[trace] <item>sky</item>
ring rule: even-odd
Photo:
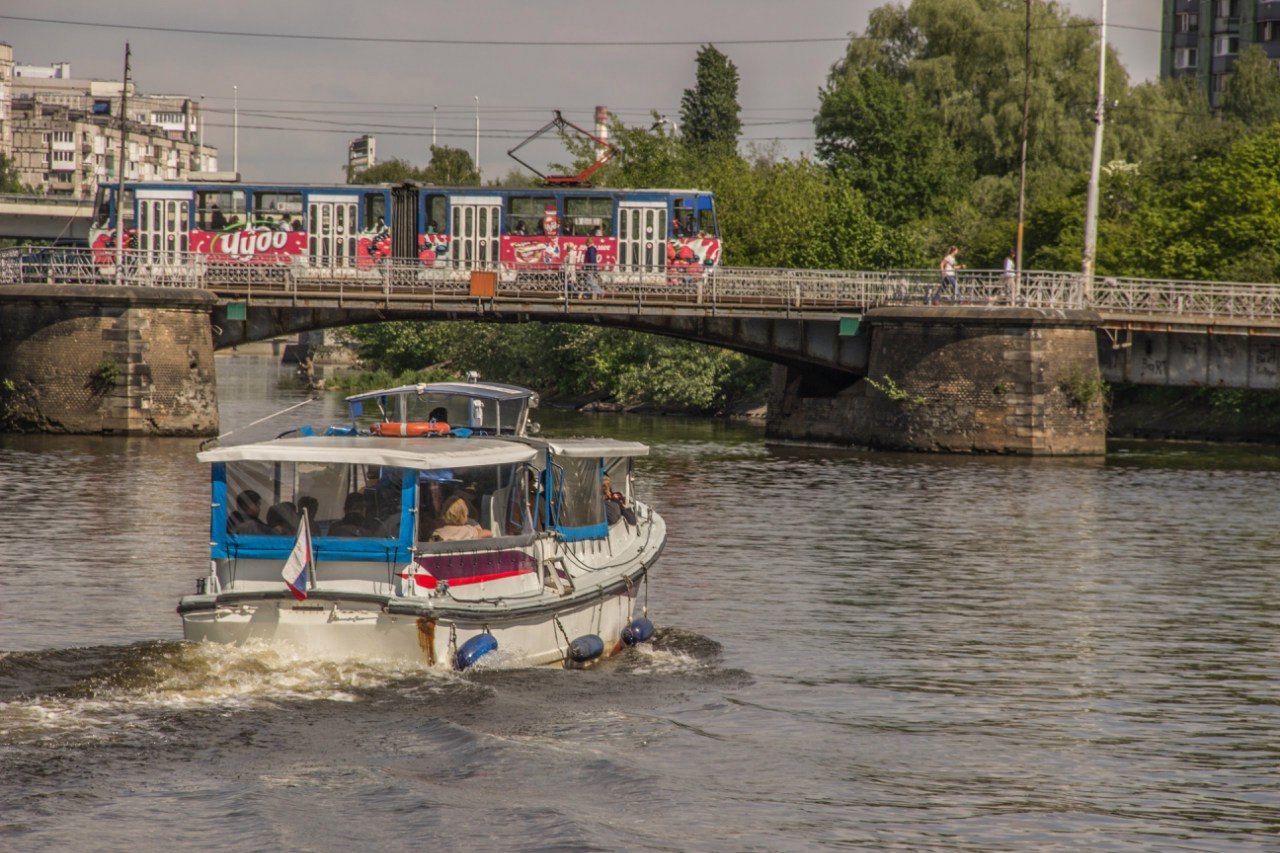
[[[209,4],[158,0],[6,0],[0,8],[0,40],[12,46],[18,64],[70,63],[74,78],[121,79],[126,41],[130,43],[132,78],[141,93],[186,95],[203,103],[206,143],[219,147],[219,167],[229,171],[235,159],[245,181],[342,182],[348,142],[365,132],[376,137],[378,161],[399,157],[421,166],[427,164],[434,123],[437,143],[475,151],[478,113],[480,162],[485,180],[499,178],[517,165],[505,153],[551,120],[554,111],[591,130],[595,105],[605,105],[627,125],[650,125],[652,111],[678,122],[682,92],[694,85],[698,46],[713,42],[739,69],[744,143],[776,144],[786,157],[812,151],[818,93],[851,34],[864,30],[869,12],[887,0],[723,0],[618,2],[614,0],[362,0],[221,0]],[[1161,0],[1110,0],[1107,36],[1134,82],[1158,77]],[[554,142],[519,151],[528,162],[566,161]],[[1075,14],[1098,18],[1101,0],[1063,0]]]

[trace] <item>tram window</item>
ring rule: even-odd
[[[441,195],[431,195],[426,197],[425,202],[426,214],[425,233],[446,233],[446,197]]]
[[[671,225],[671,234],[676,237],[693,236],[697,233],[697,221],[695,211],[687,206],[685,199],[674,199]]]
[[[120,210],[120,214],[122,219],[122,227],[127,231],[135,228],[135,217],[136,199],[135,190],[124,190],[123,199],[123,203]]]
[[[303,210],[302,192],[263,192],[253,193],[253,222],[255,227],[280,228],[283,222],[294,220],[300,216]]]
[[[380,230],[386,227],[386,197],[381,193],[365,193],[362,198],[362,206],[363,228],[366,231]]]
[[[96,194],[95,205],[94,223],[95,227],[102,228],[107,227],[110,221],[110,192],[104,188],[99,187]]]
[[[196,196],[197,202],[196,219],[197,229],[205,231],[219,231],[236,221],[243,221],[246,210],[246,192],[239,190],[234,191],[197,191]]]
[[[613,200],[608,197],[566,197],[565,202],[565,233],[570,236],[589,236],[598,232],[603,235],[613,235]]]
[[[546,234],[543,221],[549,206],[553,213],[556,209],[556,201],[554,196],[511,196],[508,201],[508,207],[506,219],[506,227],[509,233],[520,235],[539,236],[555,236],[556,232]]]

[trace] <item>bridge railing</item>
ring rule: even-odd
[[[844,271],[742,268],[601,269],[593,278],[580,269],[535,269],[498,266],[473,268],[496,273],[495,300],[576,303],[589,299],[634,306],[683,306],[711,311],[728,310],[857,312],[875,307],[925,303],[939,298],[942,303],[1063,308],[1090,307],[1108,315],[1185,317],[1188,322],[1221,320],[1280,323],[1280,285],[1097,277],[1089,293],[1079,273],[1027,271],[1015,279],[995,270],[966,270],[959,273],[957,293],[940,292],[937,270]],[[345,258],[322,266],[309,259],[281,257],[279,263],[217,259],[195,253],[167,255],[132,251],[125,255],[120,281],[147,286],[208,288],[230,299],[278,298],[396,303],[469,299],[472,266],[426,266],[415,260],[354,263]],[[0,250],[0,284],[31,283],[113,284],[118,280],[112,254],[59,247],[27,247]]]

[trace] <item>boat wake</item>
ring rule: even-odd
[[[155,718],[197,711],[226,712],[277,707],[302,701],[355,702],[372,692],[406,680],[414,681],[414,692],[471,689],[461,679],[393,661],[358,659],[315,659],[281,644],[236,646],[174,642],[151,642],[122,646],[6,654],[0,658],[0,745],[14,745],[54,739],[61,744],[110,739],[136,728],[154,729]]]

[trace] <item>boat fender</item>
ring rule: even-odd
[[[456,666],[458,670],[464,670],[472,666],[483,656],[496,650],[498,646],[496,638],[492,634],[485,633],[474,636],[467,641],[456,651]]]
[[[600,656],[604,650],[604,643],[601,637],[592,634],[579,637],[571,642],[569,648],[569,656],[572,661],[578,663],[584,663]]]
[[[622,632],[622,639],[625,645],[632,646],[650,640],[655,630],[652,621],[645,617],[639,617],[631,622]]]

